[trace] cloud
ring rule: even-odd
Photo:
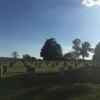
[[[100,6],[100,0],[95,1],[97,0],[83,0],[82,3],[82,5],[84,5],[88,7],[96,6]]]

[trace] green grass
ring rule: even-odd
[[[68,65],[73,65],[73,71],[71,72],[69,72],[67,67],[65,68],[66,72],[66,77],[64,78],[59,78],[59,68],[63,67],[62,66],[62,61],[59,65],[52,68],[52,63],[48,66],[43,62],[41,67],[34,66],[34,62],[33,64],[28,62],[27,63],[36,69],[36,77],[33,79],[29,78],[29,75],[27,71],[26,73],[26,67],[24,67],[21,61],[17,61],[13,67],[9,67],[9,62],[8,62],[5,64],[2,63],[2,64],[1,68],[3,65],[7,65],[8,67],[8,73],[3,73],[3,77],[0,80],[0,100],[99,100],[100,98],[100,68],[96,69],[98,68],[93,67],[94,73],[92,78],[88,78],[85,73],[83,67],[82,68],[83,64],[81,63],[76,69],[73,64],[68,63]]]

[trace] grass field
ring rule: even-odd
[[[83,65],[82,63],[77,66],[79,67],[74,67],[74,64],[67,63],[69,64],[67,65],[72,65],[73,67],[72,73],[68,71],[68,67],[65,67],[66,73],[65,78],[60,78],[59,75],[59,68],[61,68],[63,63],[61,62],[57,67],[56,65],[53,69],[51,64],[50,62],[49,66],[46,66],[46,65],[43,61],[42,66],[42,67],[35,66],[34,64],[27,62],[28,65],[30,65],[35,68],[36,75],[34,79],[29,78],[29,74],[30,73],[26,72],[26,67],[24,67],[22,62],[21,61],[17,61],[14,65],[13,67],[9,67],[9,63],[10,62],[4,63],[6,64],[2,63],[1,67],[2,67],[7,64],[8,68],[8,72],[3,74],[2,78],[0,80],[0,100],[99,100],[100,98],[100,68],[92,67],[93,69],[93,76],[92,78],[88,78],[85,72],[84,73]]]

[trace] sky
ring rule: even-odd
[[[0,0],[0,57],[11,57],[11,53],[16,50],[18,54],[21,59],[22,55],[27,54],[31,55],[33,57],[40,58],[40,52],[43,45],[47,39],[51,38],[55,38],[57,42],[61,45],[64,54],[65,53],[72,51],[72,45],[73,47],[72,41],[77,38],[81,39],[82,43],[86,41],[90,42],[92,48],[96,48],[95,47],[100,41],[100,0]],[[92,54],[90,54],[89,58],[85,58],[88,59],[92,59]]]

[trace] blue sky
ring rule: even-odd
[[[52,38],[52,37],[56,39],[59,44],[61,44],[62,50],[63,48],[63,53],[67,52],[72,50],[72,42],[75,38],[79,38],[83,41],[82,42],[86,41],[90,42],[92,48],[93,47],[94,48],[99,41],[100,43],[100,38],[99,40],[100,34],[100,0],[94,0],[96,1],[90,0],[0,0],[0,56],[3,57],[10,56],[13,51],[17,51],[21,58],[23,54],[28,54],[35,57],[40,58],[40,51],[46,39]],[[91,59],[92,53],[89,58],[87,59]]]

